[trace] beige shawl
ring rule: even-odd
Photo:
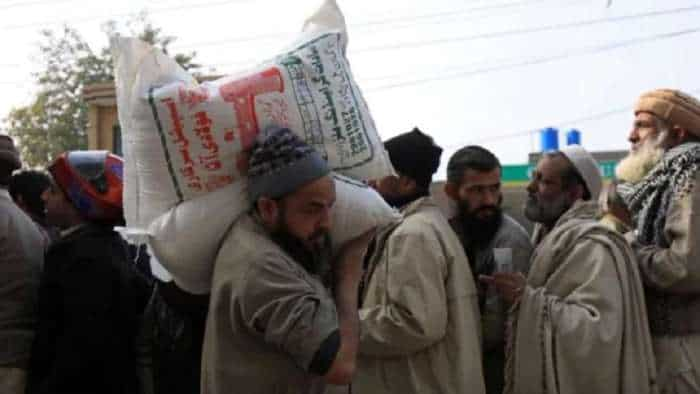
[[[506,371],[506,394],[574,394],[578,393],[615,394],[653,394],[657,392],[655,384],[655,368],[640,276],[630,248],[621,236],[596,222],[597,205],[589,202],[578,202],[560,218],[551,232],[543,236],[535,251],[525,291],[519,303],[512,308]]]

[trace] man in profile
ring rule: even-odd
[[[654,360],[644,304],[642,284],[632,250],[622,236],[599,222],[598,197],[603,183],[597,163],[587,151],[579,146],[569,146],[558,152],[546,153],[539,162],[527,187],[528,197],[525,207],[525,216],[537,223],[533,239],[536,246],[527,280],[521,273],[495,273],[482,279],[485,283],[494,286],[508,304],[512,304],[512,324],[506,356],[506,394],[556,393],[639,394],[656,394]]]
[[[619,178],[626,182],[618,190],[624,194],[632,219],[619,214],[619,219],[634,228],[626,234],[635,253],[645,286],[646,302],[657,365],[661,393],[697,393],[700,386],[700,213],[700,188],[700,100],[678,90],[660,89],[641,94],[635,106],[633,127],[628,137],[632,151],[619,165],[616,171]]]

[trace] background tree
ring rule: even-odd
[[[30,105],[13,109],[5,120],[9,134],[18,140],[23,160],[27,166],[44,166],[65,150],[87,149],[88,108],[82,97],[83,88],[88,84],[114,81],[114,72],[111,52],[108,47],[102,48],[97,52],[93,51],[76,29],[65,25],[60,31],[42,30],[42,38],[39,48],[41,70],[33,75],[39,90]],[[127,24],[131,35],[135,35],[168,53],[168,46],[175,41],[175,37],[162,35],[161,29],[153,27],[142,14]],[[186,53],[173,56],[186,70],[195,71],[201,66],[192,62],[197,53]],[[118,35],[116,22],[110,21],[104,25],[105,34],[110,38]]]

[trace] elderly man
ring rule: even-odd
[[[350,382],[355,370],[359,331],[357,304],[358,285],[362,274],[362,261],[370,238],[367,234],[349,243],[331,266],[329,254],[330,213],[336,198],[334,184],[327,165],[320,155],[288,129],[271,128],[261,133],[251,155],[249,173],[249,195],[254,209],[237,220],[225,238],[215,264],[208,319],[206,325],[202,362],[202,394],[218,394],[236,392],[251,394],[284,393],[323,393],[326,383],[342,385]]]
[[[467,258],[459,241],[428,192],[433,173],[438,169],[442,149],[435,145],[432,138],[417,129],[388,140],[384,145],[398,174],[378,180],[373,185],[388,203],[400,209],[403,220],[380,233],[375,240],[373,252],[368,262],[360,316],[361,326],[359,371],[351,389],[358,393],[448,394],[455,393],[484,393],[479,340],[479,320],[476,289]]]
[[[506,388],[504,392],[517,394],[548,393],[646,394],[655,392],[652,348],[646,324],[642,286],[631,250],[622,236],[599,223],[597,219],[598,211],[596,200],[601,188],[601,176],[595,161],[589,153],[579,146],[570,146],[559,152],[545,154],[538,164],[528,188],[529,197],[524,210],[527,217],[538,224],[533,237],[536,247],[527,281],[521,274],[497,273],[483,280],[495,286],[507,302],[514,303],[512,332],[507,351]]]
[[[447,168],[447,181],[445,185],[445,193],[458,207],[457,215],[450,220],[450,224],[458,235],[471,265],[472,273],[476,276],[483,274],[488,275],[500,271],[518,271],[527,275],[532,248],[528,235],[524,228],[508,215],[502,212],[501,207],[503,196],[501,190],[501,164],[494,154],[481,146],[468,146],[459,150],[450,158]],[[479,292],[479,301],[483,336],[484,370],[487,393],[502,394],[503,382],[505,324],[508,308],[501,301],[496,293],[480,285]]]
[[[618,177],[632,184],[619,190],[625,194],[636,231],[627,234],[636,255],[645,286],[648,314],[658,370],[659,384],[662,393],[696,393],[700,391],[700,213],[700,191],[697,187],[700,175],[700,101],[680,91],[661,89],[642,94],[635,108],[635,121],[629,137],[632,148],[630,155],[617,168]]]
[[[0,344],[0,392],[10,394],[24,393],[32,342],[35,332],[37,296],[44,251],[47,244],[38,227],[12,200],[7,190],[12,172],[21,167],[20,156],[11,138],[5,135],[0,135]]]

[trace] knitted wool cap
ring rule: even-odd
[[[583,179],[591,196],[591,200],[597,200],[599,196],[602,186],[602,176],[597,162],[587,150],[578,145],[570,145],[560,150],[574,166]]]
[[[642,112],[648,112],[653,114],[672,125],[677,125],[684,128],[689,132],[696,136],[700,136],[700,101],[693,97],[677,90],[665,89],[658,89],[642,94],[638,100],[635,107],[635,114]]]
[[[250,201],[254,203],[262,196],[274,199],[282,197],[297,190],[304,185],[330,173],[330,170],[326,162],[319,153],[303,141],[289,129],[285,128],[271,127],[260,133],[252,150],[249,162],[248,177],[248,190]]]
[[[429,184],[432,177],[439,167],[442,148],[436,145],[431,137],[421,132],[418,128],[414,128],[412,131],[401,134],[388,140],[384,144],[385,148],[389,155],[391,163],[397,172],[403,175],[409,176],[420,183],[425,183]]]

